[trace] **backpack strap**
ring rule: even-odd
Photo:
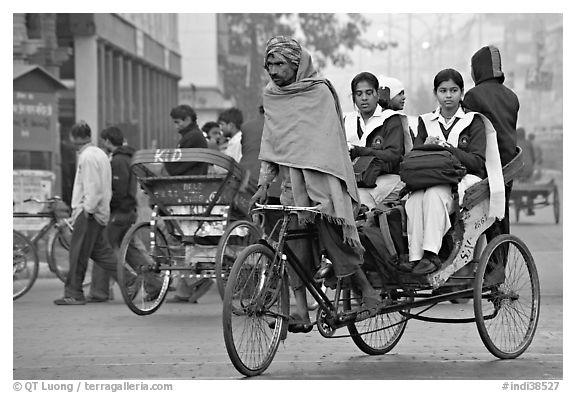
[[[394,261],[398,258],[398,257],[392,238],[390,232],[386,213],[382,212],[379,216],[379,226],[385,245]],[[404,224],[403,225],[403,232],[404,230]],[[404,216],[402,221],[404,222]]]

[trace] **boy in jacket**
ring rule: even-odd
[[[505,77],[502,71],[501,58],[498,48],[492,45],[488,45],[478,50],[471,58],[471,73],[475,86],[465,94],[462,105],[466,111],[478,112],[486,116],[492,123],[495,128],[502,167],[507,164],[514,158],[517,142],[516,132],[519,107],[519,101],[517,95],[510,89],[503,84]],[[512,180],[505,187],[506,206],[503,220],[495,222],[486,232],[488,242],[498,234],[510,234],[509,215],[509,202],[512,185]]]
[[[116,127],[110,127],[103,130],[100,135],[103,142],[103,147],[110,155],[110,162],[112,173],[112,195],[110,203],[110,220],[106,229],[108,238],[113,249],[118,250],[125,234],[131,225],[135,223],[137,217],[136,186],[136,177],[131,176],[130,165],[132,157],[135,151],[132,147],[124,144],[124,137],[121,130]],[[104,302],[110,299],[110,276],[102,269],[96,265],[93,266],[91,284],[87,302]]]

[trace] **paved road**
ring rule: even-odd
[[[155,314],[143,317],[135,315],[118,298],[106,304],[60,307],[53,305],[52,300],[62,295],[62,284],[55,279],[45,278],[38,281],[29,293],[13,303],[13,378],[20,380],[70,379],[139,380],[162,379],[186,380],[203,379],[242,379],[229,360],[224,347],[221,323],[221,302],[215,287],[197,304],[164,304]],[[516,360],[497,360],[486,350],[479,337],[475,324],[446,325],[411,321],[399,344],[387,356],[369,357],[359,350],[349,338],[325,339],[315,330],[308,334],[289,335],[280,348],[270,368],[258,379],[368,379],[401,380],[408,379],[431,380],[551,380],[564,378],[565,387],[572,376],[563,373],[563,306],[562,225],[554,225],[550,208],[537,210],[536,217],[521,217],[521,223],[513,225],[512,231],[528,244],[538,266],[542,293],[541,317],[535,339],[526,353]],[[436,306],[437,315],[472,316],[471,304],[459,305],[444,303]]]

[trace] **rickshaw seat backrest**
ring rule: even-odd
[[[248,184],[248,178],[245,170],[231,157],[217,150],[201,148],[189,148],[177,149],[153,149],[136,151],[131,164],[132,170],[141,186],[154,204],[162,206],[182,206],[187,205],[206,206],[206,214],[210,214],[214,206],[233,206],[238,210],[247,212],[250,198],[256,190]],[[162,175],[162,165],[167,162],[196,162],[208,164],[214,170],[209,170],[208,174],[198,175],[168,176]]]
[[[490,193],[488,179],[486,178],[468,188],[465,193],[463,202],[460,207],[463,209],[469,210],[479,202],[489,197]],[[503,175],[505,184],[518,177],[523,166],[522,151],[518,146],[516,149],[516,154],[510,162],[503,167]]]

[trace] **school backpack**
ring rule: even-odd
[[[458,158],[445,148],[441,146],[432,144],[425,144],[413,148],[410,152],[406,153],[400,165],[399,172],[401,179],[406,185],[407,191],[413,191],[426,188],[437,185],[457,185],[466,173],[466,169],[462,164]]]

